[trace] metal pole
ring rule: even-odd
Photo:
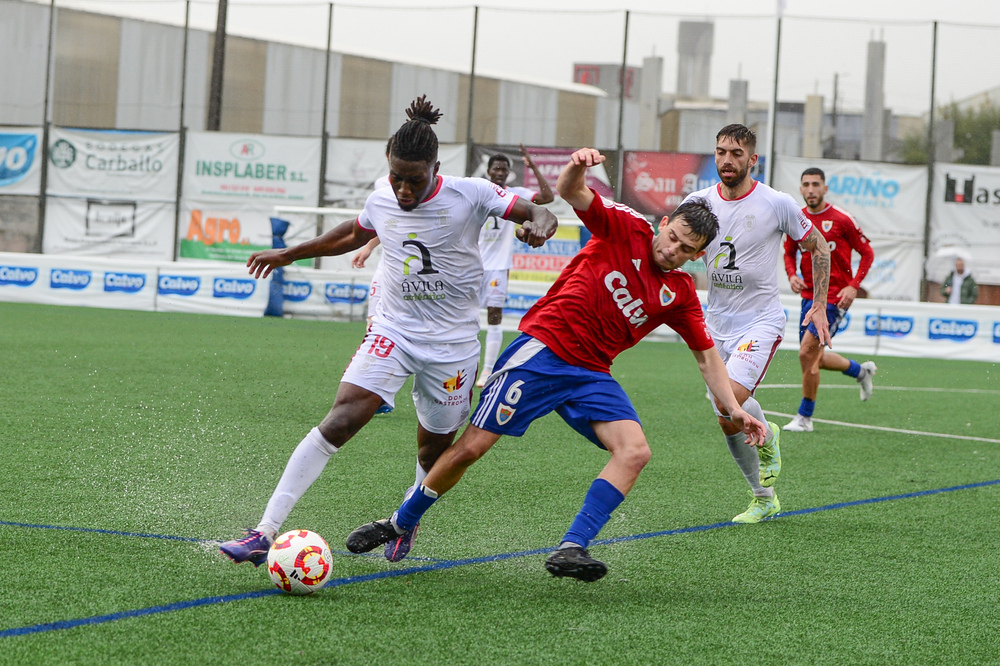
[[[473,125],[474,103],[474,94],[476,71],[476,58],[478,31],[478,21],[479,7],[477,4],[474,9],[472,52],[470,73],[469,80],[469,96],[466,141],[467,151],[466,176],[471,176],[474,170],[473,160],[474,156],[473,143]]]
[[[832,127],[831,151],[830,158],[837,159],[837,155],[836,151],[837,145],[837,129],[838,119],[837,115],[838,111],[837,107],[838,101],[839,72],[834,74],[833,89],[833,101],[831,117]]]
[[[38,232],[35,247],[37,253],[42,253],[45,223],[46,207],[46,198],[50,126],[51,122],[50,91],[53,65],[52,58],[54,35],[54,24],[56,12],[55,0],[50,1],[50,14],[46,64],[45,89],[43,107],[43,132],[41,146],[36,147],[36,152],[41,161]]]
[[[623,130],[626,86],[628,41],[630,17],[630,10],[625,10],[625,17],[623,43],[623,51],[620,74],[619,91],[619,112],[617,134],[617,153],[616,196],[620,196],[622,187],[624,164],[624,151]]]
[[[928,171],[926,192],[921,289],[919,299],[924,302],[927,298],[927,288],[928,284],[927,269],[927,260],[929,256],[932,215],[932,206],[933,188],[935,177],[935,134],[934,130],[935,122],[936,68],[938,29],[938,22],[934,20],[933,25],[930,106],[927,141],[928,159]]]
[[[186,134],[184,124],[184,116],[186,105],[186,80],[188,52],[190,0],[185,1],[185,16],[182,61],[181,91],[179,121],[178,167],[175,195],[175,213],[174,236],[172,255],[172,260],[177,260],[180,235],[180,229],[181,202],[183,183],[183,174],[186,140]]]
[[[219,0],[213,57],[210,91],[209,108],[207,127],[208,131],[216,131],[220,130],[226,41],[226,20],[228,0]]]
[[[334,3],[330,2],[328,12],[328,29],[325,58],[325,69],[321,136],[322,138],[319,181],[320,185],[317,206],[323,207],[325,203],[326,170],[328,156],[327,152],[328,138],[328,128],[327,124],[328,106],[330,62],[332,38]],[[317,221],[318,233],[322,234],[322,218],[318,216]]]
[[[184,115],[186,103],[186,78],[188,58],[188,50],[189,28],[190,4],[191,0],[185,0],[185,16],[183,41],[182,66],[180,108],[179,129],[183,129],[184,125]]]
[[[775,146],[776,118],[778,110],[778,96],[780,51],[782,19],[779,14],[777,21],[775,55],[774,79],[769,122],[768,147],[767,184],[773,184],[773,175],[775,164],[775,155],[776,151]]]

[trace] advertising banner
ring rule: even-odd
[[[326,207],[361,208],[372,191],[376,180],[388,174],[388,166],[385,153],[386,141],[377,140],[331,138],[328,142],[328,153],[324,200]],[[439,174],[464,177],[467,151],[464,144],[440,144],[438,154],[440,163]]]
[[[88,198],[67,198],[49,196],[46,203],[42,253],[49,254],[72,254],[96,256],[141,257],[168,260],[172,258],[174,235],[174,203]]]
[[[269,298],[270,278],[258,280],[248,275],[245,268],[217,263],[208,264],[182,263],[160,265],[156,286],[156,311],[249,316],[262,317]]]
[[[270,248],[272,243],[270,219],[274,205],[314,206],[319,194],[320,139],[207,132],[192,132],[187,137],[183,182],[183,193],[178,229],[180,258],[245,262],[253,251]],[[289,238],[300,231],[297,227],[289,230]]]
[[[866,236],[870,239],[875,255],[875,263],[862,286],[871,298],[917,301],[922,277],[923,243],[926,196],[926,168],[882,163],[779,157],[775,166],[775,188],[793,195],[798,203],[804,205],[798,190],[802,171],[810,167],[818,167],[824,171],[828,188],[827,200],[849,212],[858,222]]]
[[[137,201],[175,202],[179,148],[179,136],[175,133],[164,133],[51,128],[50,137],[47,194],[51,196],[80,197]]]
[[[284,297],[284,314],[322,318],[347,318],[353,320],[360,320],[367,317],[368,302],[371,275],[357,272],[327,271],[287,267],[284,273],[283,293]]]
[[[157,269],[146,262],[111,261],[81,257],[60,257],[32,254],[0,253],[0,301],[39,303],[53,305],[66,305],[149,311],[154,311]]]
[[[38,149],[42,139],[42,130],[38,128],[16,127],[2,127],[0,131],[0,195],[39,195],[41,184],[41,153]]]
[[[931,255],[946,247],[953,247],[967,251],[970,257],[969,266],[977,283],[1000,284],[1000,167],[951,164],[937,164],[935,170],[932,197],[930,248]]]
[[[656,221],[669,214],[679,205],[688,194],[712,186],[720,181],[717,172],[713,155],[636,151],[625,151],[622,185],[622,202]],[[764,168],[764,159],[760,157],[751,174],[754,179],[762,181],[766,172]]]

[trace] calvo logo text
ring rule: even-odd
[[[55,289],[62,289],[81,290],[86,288],[90,284],[92,277],[92,272],[88,270],[78,270],[58,268],[53,268],[50,272],[50,288]]]
[[[891,337],[904,337],[908,335],[912,332],[914,324],[914,319],[910,317],[887,315],[877,316],[879,315],[865,315],[865,336],[875,336],[879,335]]]
[[[960,342],[965,342],[974,338],[978,330],[978,322],[973,320],[963,320],[936,318],[931,318],[929,322],[929,339],[936,340],[950,340]]]
[[[256,284],[256,280],[245,278],[222,278],[216,277],[213,282],[213,298],[231,298],[242,300],[249,298],[255,292]]]
[[[169,275],[161,275],[158,282],[158,293],[162,295],[192,296],[199,290],[201,282],[199,277],[191,276]]]

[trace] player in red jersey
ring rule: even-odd
[[[659,235],[638,212],[600,197],[585,185],[585,170],[605,161],[599,151],[586,148],[574,152],[558,179],[557,191],[574,209],[594,237],[564,269],[547,294],[531,308],[519,324],[522,334],[500,356],[470,423],[457,442],[440,457],[420,487],[391,518],[363,525],[349,535],[346,546],[353,552],[366,552],[412,529],[435,500],[458,483],[465,471],[504,435],[522,436],[532,421],[554,410],[574,429],[612,456],[589,490],[582,507],[559,546],[546,560],[546,568],[554,575],[594,582],[607,572],[606,564],[591,557],[586,548],[631,488],[652,454],[634,408],[619,384],[609,375],[613,359],[660,325],[667,324],[679,333],[692,351],[706,383],[746,436],[748,444],[756,446],[764,442],[767,427],[743,410],[734,396],[725,367],[707,330],[692,278],[678,267],[700,256],[718,231],[718,221],[704,201],[687,202],[659,223]]]
[[[831,337],[837,332],[845,314],[858,294],[858,290],[873,262],[874,254],[870,244],[851,214],[824,200],[827,189],[824,172],[818,168],[807,168],[801,176],[800,191],[806,204],[802,211],[827,241],[831,252],[831,267],[827,303],[827,313]],[[805,325],[800,317],[800,344],[799,357],[803,375],[803,396],[797,415],[783,429],[787,431],[809,432],[813,430],[812,416],[820,382],[820,370],[836,370],[856,379],[860,385],[861,401],[870,399],[873,389],[873,379],[878,367],[872,362],[859,363],[828,350],[820,343],[813,324]],[[796,261],[799,250],[797,242],[786,236],[784,247],[784,262],[792,290],[802,296],[802,314],[812,307],[813,297],[812,263],[809,253],[801,253],[800,269],[801,277],[796,274]],[[857,275],[852,275],[852,250],[861,255]]]

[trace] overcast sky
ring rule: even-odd
[[[874,39],[886,42],[885,104],[897,113],[919,115],[929,109],[933,21],[939,21],[936,100],[941,104],[1000,86],[1000,2],[996,0],[841,0],[835,3],[810,0],[786,0],[782,25],[778,97],[783,101],[803,101],[807,94],[821,94],[830,108],[835,74],[839,74],[838,99],[841,110],[859,110],[863,107],[868,43]],[[664,60],[663,91],[672,92],[676,85],[678,21],[711,19],[715,25],[710,87],[713,96],[726,97],[730,78],[748,79],[751,100],[768,101],[774,75],[776,1],[702,0],[698,3],[667,0],[628,0],[622,3],[596,0],[482,0],[479,4],[477,72],[543,82],[570,82],[573,62],[621,62],[625,9],[630,10],[628,64],[641,65],[644,57],[658,55]],[[354,0],[334,5],[333,50],[365,53],[463,71],[470,69],[474,4],[468,0]],[[326,44],[328,5],[310,0],[284,1],[230,0],[228,28],[231,33],[323,48]],[[183,24],[185,4],[180,0],[56,0],[58,5]],[[217,3],[192,1],[191,25],[214,31]]]

